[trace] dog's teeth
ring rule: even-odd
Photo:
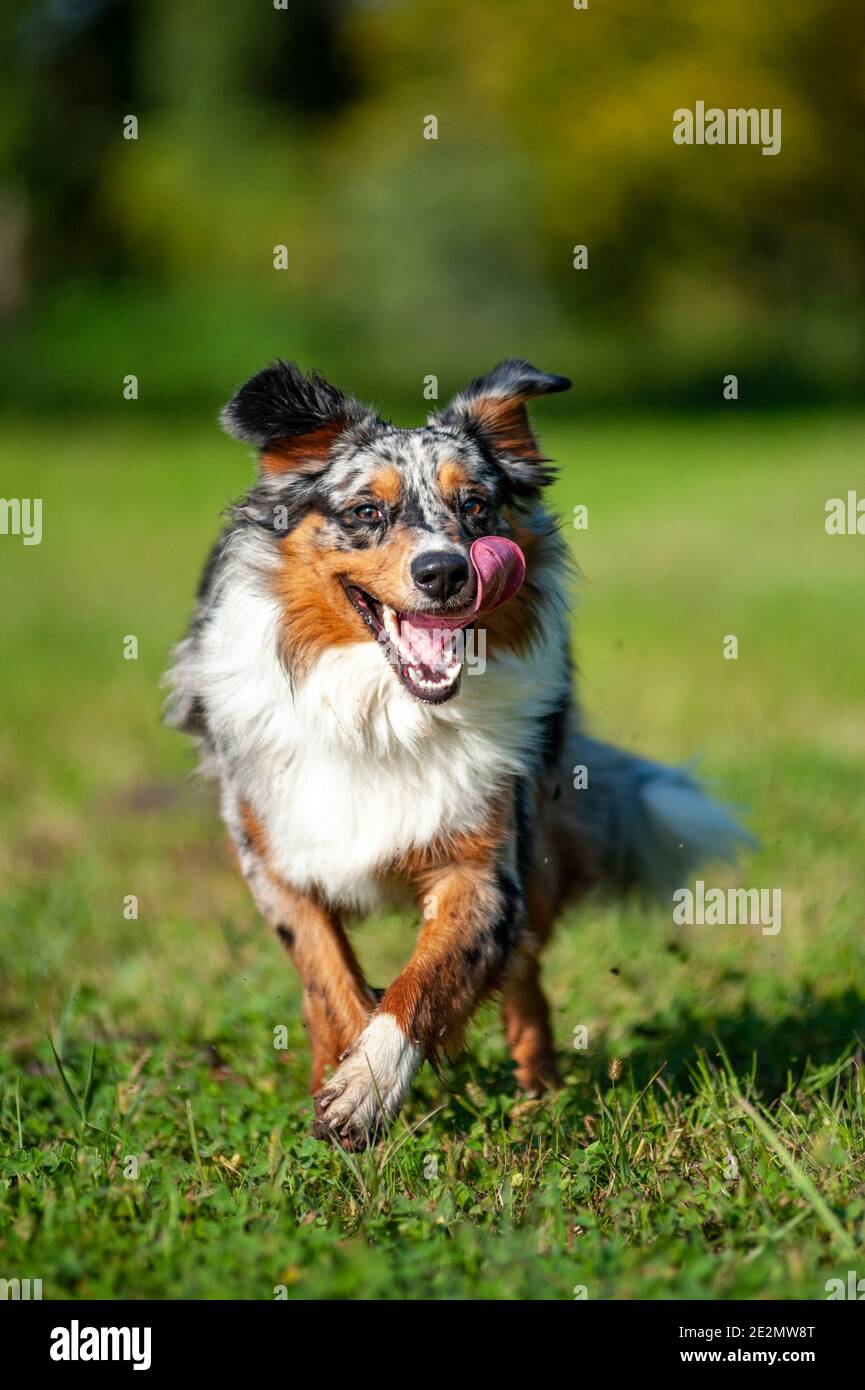
[[[384,628],[393,641],[398,643],[399,639],[399,624],[395,610],[387,605],[382,604],[382,619]]]

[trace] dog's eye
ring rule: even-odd
[[[368,523],[374,523],[382,520],[382,513],[379,507],[372,504],[362,504],[354,508],[353,515],[363,522]]]
[[[484,498],[477,496],[469,496],[462,501],[460,505],[461,513],[465,516],[471,518],[477,518],[484,514],[488,508],[488,503]]]

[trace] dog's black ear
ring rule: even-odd
[[[376,422],[373,410],[335,388],[315,371],[306,376],[296,364],[277,360],[274,364],[258,373],[240,388],[221,413],[221,421],[226,431],[239,440],[256,445],[260,449],[262,470],[268,474],[295,471],[315,471],[323,467],[336,440],[349,428]]]
[[[440,412],[430,417],[430,424],[460,428],[475,438],[485,449],[491,451],[518,491],[532,491],[552,481],[554,471],[541,451],[530,424],[525,402],[533,397],[568,390],[572,383],[567,378],[542,372],[520,358],[510,358],[501,362],[485,376],[475,379]]]

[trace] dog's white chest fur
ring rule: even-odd
[[[277,653],[277,608],[273,602],[249,586],[228,589],[201,637],[199,675],[207,690],[210,719],[221,761],[235,791],[248,800],[266,832],[271,867],[297,888],[320,890],[332,903],[365,913],[381,903],[390,866],[408,851],[429,845],[438,836],[481,827],[496,794],[510,776],[529,770],[538,737],[538,719],[556,704],[565,681],[561,630],[552,613],[542,645],[528,656],[491,662],[484,673],[464,672],[461,689],[451,701],[439,706],[420,704],[405,692],[374,641],[366,640],[324,653],[293,691]]]

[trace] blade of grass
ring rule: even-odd
[[[191,1102],[188,1098],[185,1103],[189,1135],[197,1169],[200,1180],[203,1180],[203,1166],[201,1160],[198,1143]]]
[[[787,1169],[795,1185],[810,1204],[815,1213],[850,1257],[855,1258],[856,1248],[852,1240],[813,1183],[789,1153],[772,1128],[748,1101],[738,1094],[738,1103],[752,1121],[766,1142],[773,1150]]]
[[[96,1046],[95,1037],[92,1041],[87,1073],[82,1098],[82,1119],[86,1120],[89,1110],[94,1088],[94,1070]]]
[[[79,1118],[83,1121],[85,1117],[82,1111],[81,1105],[68,1079],[60,1056],[49,1033],[48,1039],[65,1093]]]
[[[20,1106],[20,1079],[16,1072],[15,1081],[16,1119],[17,1120],[18,1142],[19,1149],[23,1149],[23,1135]]]

